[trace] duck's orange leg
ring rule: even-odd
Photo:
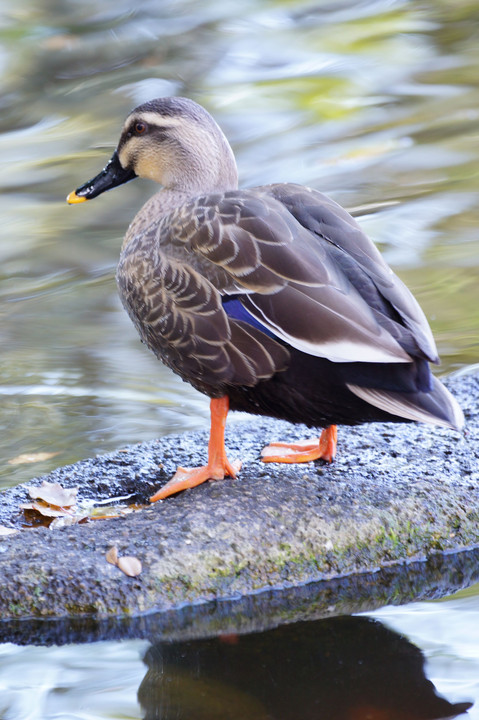
[[[235,477],[241,466],[241,461],[229,462],[226,456],[224,441],[224,435],[227,415],[229,408],[229,400],[227,396],[212,399],[210,403],[211,424],[210,437],[208,447],[208,464],[202,467],[188,468],[179,467],[172,479],[150,498],[150,502],[154,502],[186,489],[194,487],[208,480],[220,480],[227,476]]]
[[[299,443],[281,443],[283,442],[272,443],[264,448],[261,453],[261,459],[265,462],[294,463],[307,462],[318,459],[322,459],[328,462],[332,462],[336,454],[337,436],[337,425],[331,425],[323,430],[319,440],[298,442]]]

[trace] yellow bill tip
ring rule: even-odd
[[[75,204],[83,202],[87,200],[87,198],[82,196],[78,196],[75,191],[72,191],[67,197],[66,199],[68,204]]]

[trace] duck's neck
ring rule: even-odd
[[[208,130],[195,135],[185,133],[175,147],[176,155],[172,155],[167,162],[158,166],[154,162],[146,162],[143,158],[142,165],[134,168],[140,177],[148,177],[162,184],[163,188],[147,201],[133,220],[127,232],[124,245],[147,228],[153,222],[158,223],[161,219],[193,198],[202,195],[213,193],[223,193],[238,188],[238,176],[235,158],[232,149],[223,133],[210,117],[211,126]]]
[[[130,224],[124,239],[122,249],[129,243],[129,241],[137,236],[154,222],[156,223],[179,206],[185,203],[191,198],[191,194],[181,191],[162,189],[149,198],[136,215]]]

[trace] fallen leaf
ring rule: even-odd
[[[104,520],[121,517],[151,505],[132,504],[128,505],[118,504],[118,501],[127,500],[134,497],[134,493],[116,498],[94,501],[84,499],[78,506],[76,505],[78,488],[64,488],[58,483],[50,483],[43,481],[42,485],[29,487],[28,492],[33,501],[20,506],[28,513],[33,513],[27,519],[35,524],[45,525],[53,529],[97,519]],[[61,518],[66,518],[62,523]]]
[[[132,577],[136,577],[140,574],[142,570],[142,566],[141,562],[138,558],[131,556],[125,556],[119,558],[117,562],[117,567],[128,576]]]
[[[141,562],[138,558],[131,556],[127,556],[119,557],[116,546],[112,546],[107,552],[105,557],[109,563],[117,566],[126,576],[134,577],[138,576],[142,570],[142,566]]]
[[[46,503],[40,502],[35,502],[33,503],[26,503],[20,506],[22,509],[37,512],[42,515],[46,517],[54,518],[58,517],[62,517],[66,515],[70,516],[72,515],[71,511],[52,506]]]
[[[28,489],[29,494],[33,502],[21,505],[26,514],[32,513],[30,520],[33,519],[34,524],[48,525],[51,529],[62,527],[80,522],[85,519],[86,516],[84,512],[79,513],[75,504],[77,499],[78,488],[64,488],[58,483],[49,483],[44,480],[41,486],[35,486]]]
[[[11,465],[26,464],[40,462],[45,461],[54,457],[60,453],[58,452],[38,452],[36,453],[24,453],[17,456],[7,461]]]
[[[0,526],[0,536],[7,536],[18,533],[18,530],[11,528],[6,527],[4,526]]]
[[[67,508],[73,506],[76,502],[77,498],[78,488],[71,488],[67,489],[62,487],[59,483],[49,483],[44,480],[41,486],[35,486],[28,489],[29,495],[34,499],[39,499],[58,508]]]
[[[115,565],[117,565],[118,557],[117,547],[113,546],[107,551],[106,555],[106,559],[108,563]]]

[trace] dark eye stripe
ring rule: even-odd
[[[152,135],[159,141],[163,141],[168,138],[169,126],[157,125],[140,120],[140,118],[132,121],[121,137],[118,146],[118,152],[126,144],[131,137],[136,136],[145,136],[148,130],[148,135]],[[145,125],[145,131],[139,133],[137,129],[138,125]]]
[[[169,136],[168,129],[164,127],[156,126],[154,126],[151,131],[152,133],[155,137],[156,138],[161,141],[166,140]]]

